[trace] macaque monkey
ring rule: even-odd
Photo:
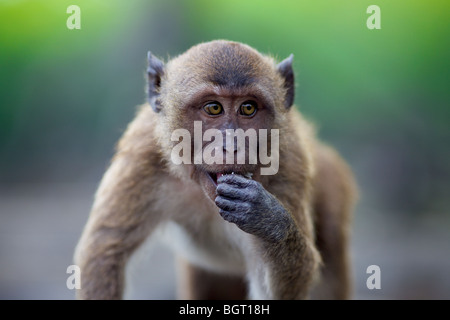
[[[300,299],[315,298],[338,299],[349,298],[351,288],[349,272],[349,236],[355,189],[351,171],[336,152],[316,139],[314,129],[294,107],[294,76],[291,56],[277,64],[273,58],[261,54],[246,44],[219,40],[197,45],[165,64],[149,52],[148,59],[148,103],[142,106],[117,145],[117,151],[99,186],[90,216],[76,250],[75,262],[81,269],[81,286],[76,297],[83,299],[122,299],[125,283],[125,268],[130,257],[150,235],[162,233],[177,254],[180,299]],[[238,130],[246,134],[238,143]]]

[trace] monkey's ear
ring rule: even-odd
[[[156,57],[149,51],[148,54],[148,66],[147,70],[148,82],[148,101],[151,106],[155,112],[160,112],[162,107],[159,97],[160,93],[161,79],[164,73],[164,63]]]
[[[282,61],[277,65],[277,69],[278,71],[282,76],[284,80],[284,86],[286,90],[286,95],[284,103],[286,108],[290,108],[293,104],[294,100],[294,75],[292,67],[293,58],[293,54],[290,55],[290,56]]]

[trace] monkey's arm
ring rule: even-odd
[[[146,239],[161,220],[162,215],[161,194],[164,187],[163,182],[167,181],[154,133],[156,120],[151,117],[152,113],[151,109],[144,106],[140,108],[136,117],[129,125],[117,146],[117,151],[108,169],[104,175],[95,196],[95,200],[87,223],[75,252],[75,262],[81,269],[81,288],[77,292],[77,298],[84,299],[117,299],[122,298],[124,287],[124,272],[127,260],[136,248]]]
[[[271,194],[258,182],[246,179],[238,175],[228,175],[220,177],[218,181],[216,204],[219,208],[221,216],[226,220],[235,224],[244,231],[256,237],[256,254],[249,259],[249,267],[253,269],[249,276],[254,275],[255,279],[250,279],[250,292],[254,298],[263,299],[292,299],[307,298],[310,284],[313,279],[320,259],[310,237],[298,227],[290,212]]]
[[[158,223],[158,212],[150,212],[145,208],[150,208],[155,198],[152,183],[154,177],[150,176],[150,171],[140,170],[141,166],[129,155],[123,155],[119,153],[114,160],[103,178],[96,195],[95,201],[87,224],[77,247],[75,258],[75,262],[81,269],[81,288],[77,293],[77,299],[121,299],[124,288],[124,271],[127,260],[131,254],[143,241],[149,234],[154,226]]]

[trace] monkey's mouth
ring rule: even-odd
[[[219,168],[210,168],[213,170],[210,170],[203,168],[197,171],[198,175],[198,181],[203,191],[208,198],[214,203],[214,199],[217,197],[216,191],[218,184],[218,179],[224,175],[237,174],[242,176],[248,179],[259,180],[260,174],[256,171],[256,167],[252,168],[241,167],[233,166],[235,167],[221,168],[224,171],[219,171]]]

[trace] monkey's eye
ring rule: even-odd
[[[216,102],[212,102],[207,104],[203,107],[203,108],[206,113],[210,115],[218,115],[222,113],[223,112],[223,108],[220,103]]]
[[[243,115],[247,116],[251,116],[255,114],[257,110],[257,106],[256,102],[252,101],[245,101],[240,107],[240,113]]]

